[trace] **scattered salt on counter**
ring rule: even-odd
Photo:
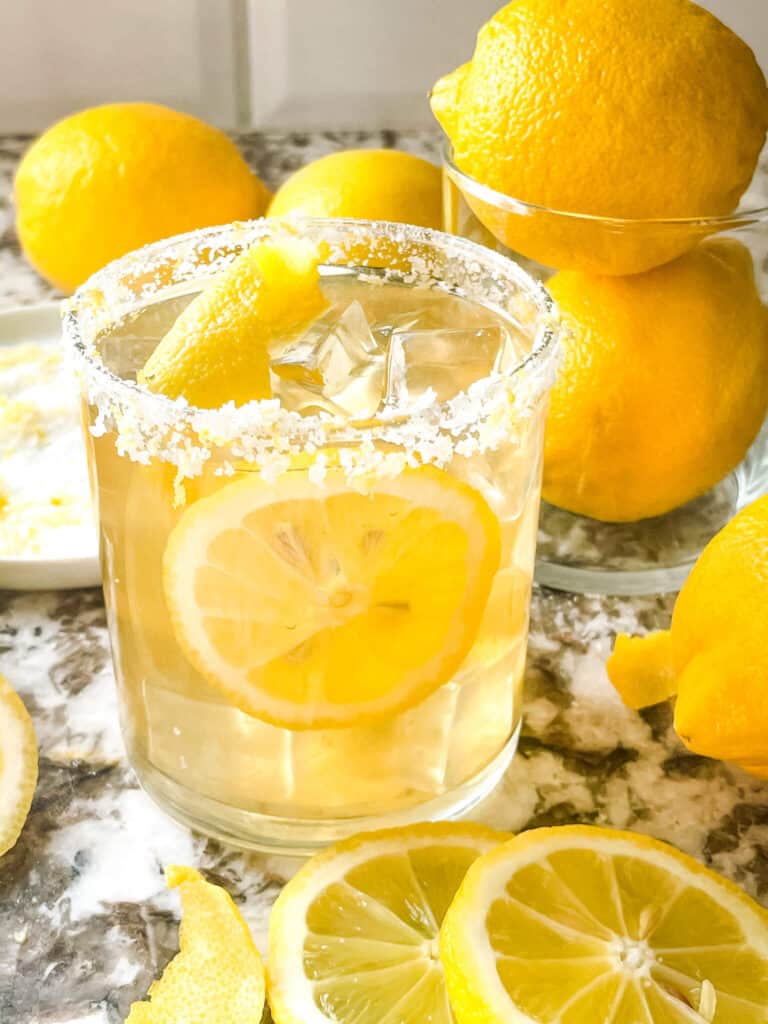
[[[59,347],[52,343],[22,343],[0,347],[0,558],[30,558],[87,557],[97,548],[96,529],[91,505],[85,451],[81,434],[78,387]]]

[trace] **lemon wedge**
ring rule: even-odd
[[[436,943],[440,923],[469,865],[508,836],[483,827],[463,824],[424,824],[363,834],[342,842],[312,858],[285,887],[274,906],[270,923],[268,986],[269,1005],[276,1024],[453,1024]]]
[[[644,836],[579,825],[528,831],[474,862],[445,918],[441,933],[441,950],[451,1002],[459,1024],[655,1024],[764,1024],[768,1005],[768,914],[737,887],[668,845]]]
[[[165,873],[170,888],[179,888],[184,916],[180,929],[180,951],[166,968],[161,978],[150,987],[149,1001],[133,1003],[125,1024],[230,1024],[260,1024],[265,1004],[265,984],[263,967],[249,930],[228,893],[220,887],[207,882],[195,869],[172,865]]]
[[[310,242],[295,237],[262,240],[244,252],[187,306],[157,346],[138,376],[139,383],[171,398],[185,397],[193,406],[215,409],[232,400],[238,406],[252,400],[271,397],[268,345],[275,340],[289,336],[316,317],[329,305],[319,286],[318,252]]]
[[[24,703],[4,678],[0,675],[0,857],[15,845],[28,815],[37,782],[38,772],[37,745],[33,725]]]
[[[178,642],[193,666],[235,705],[252,716],[291,729],[344,727],[391,715],[416,704],[450,679],[470,651],[480,624],[500,558],[500,528],[494,513],[476,490],[433,467],[424,466],[372,484],[364,493],[350,488],[341,471],[331,471],[321,486],[312,482],[304,469],[285,474],[274,486],[255,476],[235,481],[188,507],[171,533],[164,555],[164,590]]]

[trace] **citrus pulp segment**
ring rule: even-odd
[[[286,474],[273,486],[256,477],[234,482],[187,508],[171,534],[164,556],[164,588],[177,639],[193,666],[245,713],[291,729],[349,726],[395,713],[419,702],[451,678],[465,658],[477,633],[500,558],[499,522],[479,492],[437,468],[425,466],[373,484],[364,492],[351,489],[340,471],[331,471],[322,485],[312,483],[304,470]]]
[[[150,987],[149,1001],[133,1003],[125,1024],[230,1024],[261,1024],[265,1000],[264,971],[248,927],[229,895],[222,887],[208,883],[195,869],[173,865],[165,871],[169,887],[180,889],[183,913],[179,939],[180,951],[168,965],[161,978]]]
[[[0,857],[16,843],[28,815],[38,777],[37,746],[33,725],[28,712],[21,699],[2,676],[0,676]]]
[[[668,845],[641,835],[581,826],[568,826],[526,832],[474,863],[447,914],[441,932],[441,949],[451,1001],[459,1024],[653,1024],[764,1024],[768,1002],[768,914],[735,886]]]
[[[316,855],[286,886],[274,906],[270,923],[268,989],[270,1005],[276,1024],[391,1024],[401,1022],[453,1024],[437,950],[438,930],[446,910],[468,867],[477,857],[493,849],[508,836],[477,825],[461,824],[425,824],[358,835]]]

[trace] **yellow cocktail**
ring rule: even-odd
[[[299,232],[322,251],[320,284],[328,306],[299,330],[270,343],[270,399],[203,410],[136,385],[136,374],[192,298],[242,251],[286,230],[263,222],[227,227],[164,242],[118,262],[90,280],[71,303],[65,325],[84,384],[92,472],[101,521],[104,582],[127,751],[144,786],[173,813],[204,831],[250,845],[304,849],[368,825],[459,813],[490,791],[514,751],[518,728],[539,498],[543,423],[556,346],[555,324],[546,293],[509,261],[461,239],[400,225],[309,220]]]

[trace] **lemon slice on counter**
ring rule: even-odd
[[[287,472],[274,487],[255,477],[234,482],[189,506],[172,532],[164,556],[164,588],[177,639],[193,666],[242,710],[256,717],[292,729],[349,726],[393,714],[417,703],[450,679],[472,648],[500,558],[499,522],[479,492],[434,467],[420,467],[374,484],[364,493],[351,489],[340,471],[331,471],[322,485],[312,484],[306,471]]]
[[[437,950],[439,925],[469,865],[508,836],[477,825],[459,824],[424,824],[363,834],[339,843],[312,858],[285,887],[274,906],[270,922],[268,988],[270,1007],[276,1024],[451,1024],[452,1018]]]
[[[183,396],[193,405],[214,409],[232,400],[238,406],[251,400],[271,397],[268,346],[271,341],[291,334],[320,314],[328,304],[319,286],[318,251],[309,241],[289,237],[263,240],[245,251],[184,309],[147,361],[138,378],[141,385],[174,399]]]
[[[14,846],[21,832],[29,812],[38,777],[38,761],[36,737],[30,716],[23,702],[4,678],[0,675],[0,857]]]
[[[764,1024],[768,1016],[768,914],[734,885],[668,845],[641,835],[581,826],[570,826],[525,832],[474,863],[446,915],[439,941],[452,1005],[459,1024],[741,1024]]]
[[[165,871],[169,887],[180,889],[183,913],[179,939],[180,951],[168,965],[161,978],[150,987],[149,1001],[133,1003],[125,1024],[230,1024],[260,1024],[265,1004],[265,984],[263,967],[248,927],[227,892],[222,888],[207,882],[193,868],[173,866]]]

